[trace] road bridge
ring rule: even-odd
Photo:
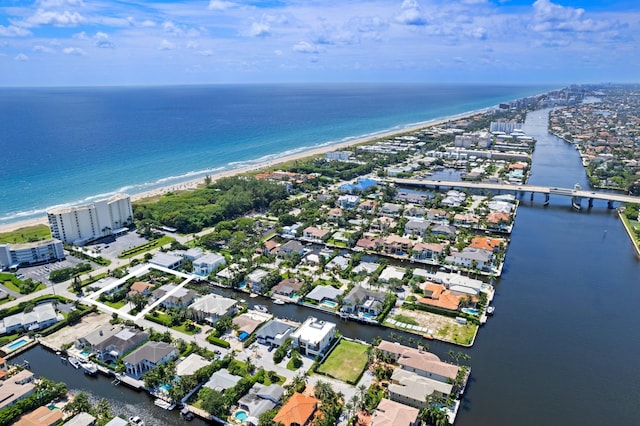
[[[616,193],[586,190],[581,189],[577,184],[575,188],[565,188],[523,184],[519,185],[500,183],[492,183],[468,181],[460,181],[417,179],[388,178],[384,181],[394,183],[401,186],[428,187],[438,189],[442,187],[492,190],[502,192],[530,192],[532,200],[535,193],[545,194],[545,205],[549,205],[550,195],[557,195],[570,197],[572,202],[573,207],[579,210],[581,207],[581,198],[587,198],[589,207],[593,207],[593,200],[604,200],[608,202],[608,207],[613,208],[615,202],[622,203],[636,203],[640,204],[640,197]]]

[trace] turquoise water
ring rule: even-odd
[[[235,416],[236,420],[237,420],[241,422],[247,421],[246,420],[248,416],[247,412],[243,410],[238,410],[237,412],[236,410]]]
[[[461,309],[462,312],[473,315],[478,315],[478,311],[476,309],[472,308],[465,308]]]
[[[168,393],[171,387],[171,386],[167,384],[164,384],[160,386],[159,389],[163,390],[163,391]]]
[[[323,301],[321,305],[325,306],[332,309],[338,306],[339,305],[335,302],[331,301]]]
[[[14,350],[22,346],[28,342],[26,339],[21,339],[19,340],[14,342],[7,346],[9,350]]]
[[[392,130],[400,130],[414,124],[494,106],[500,103],[548,91],[552,87],[492,85],[339,84],[335,85],[234,85],[163,87],[57,88],[0,88],[0,152],[11,153],[0,157],[0,224],[43,215],[47,208],[58,205],[73,205],[108,196],[116,192],[138,193],[215,173],[275,159],[290,154]]]
[[[80,352],[80,356],[81,355],[84,357],[88,357],[90,353],[89,351],[85,350],[84,350]]]

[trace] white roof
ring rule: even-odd
[[[328,334],[332,333],[336,327],[336,324],[331,322],[318,320],[316,317],[309,317],[291,336],[293,340],[300,339],[311,344],[319,344]]]
[[[391,279],[397,279],[402,280],[406,272],[405,269],[393,266],[387,266],[380,275],[379,280],[387,282]]]

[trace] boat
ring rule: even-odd
[[[166,410],[171,410],[175,408],[175,404],[172,403],[167,401],[160,398],[156,398],[154,401],[154,405],[155,405]]]
[[[279,305],[284,305],[285,303],[285,301],[281,299],[277,298],[273,300],[273,303]]]
[[[188,421],[192,421],[194,418],[194,414],[191,412],[190,412],[188,408],[183,408],[180,412],[181,417],[185,420]]]
[[[81,362],[81,367],[83,368],[84,374],[91,376],[95,376],[97,374],[98,370],[96,364],[92,362]]]
[[[266,313],[268,312],[268,308],[266,306],[262,305],[254,305],[254,309],[260,312]]]
[[[258,297],[258,294],[256,293],[250,293],[250,297],[249,295],[250,298],[254,298]]]
[[[495,311],[495,307],[491,306],[488,306],[486,310],[487,315],[493,315],[494,311]]]
[[[143,426],[146,424],[144,422],[140,417],[136,416],[130,416],[128,420],[130,425]]]
[[[80,367],[80,362],[76,357],[70,356],[68,357],[68,361],[74,368],[79,369]]]

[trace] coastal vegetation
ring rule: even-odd
[[[51,233],[49,227],[46,225],[42,224],[31,226],[23,227],[13,231],[4,233],[0,233],[0,244],[15,244],[32,242],[44,240],[51,238]]]
[[[156,201],[150,202],[141,201],[133,204],[134,218],[142,223],[148,222],[158,226],[168,226],[176,228],[180,233],[193,233],[215,225],[219,222],[237,218],[252,211],[264,211],[272,201],[286,199],[288,195],[285,187],[279,183],[242,176],[237,176],[220,179],[204,187],[189,191],[170,193],[166,194]]]

